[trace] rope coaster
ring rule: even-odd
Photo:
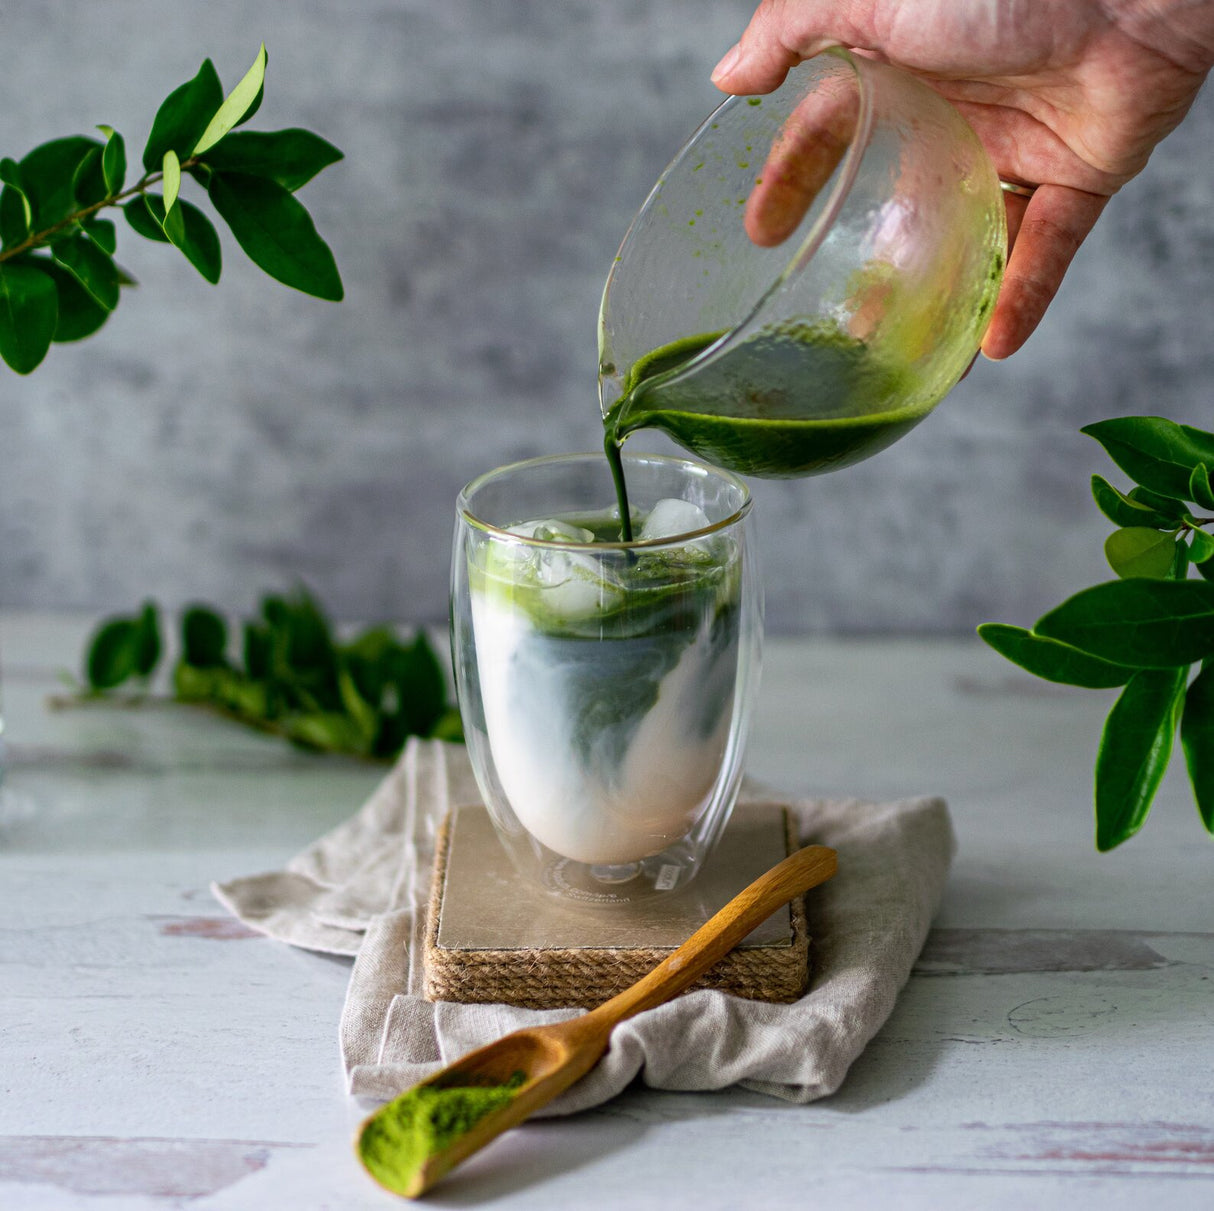
[[[457,807],[443,822],[436,844],[435,866],[425,932],[424,993],[427,1000],[508,1004],[530,1008],[593,1007],[638,981],[738,892],[799,845],[794,820],[782,805],[762,804],[737,808],[711,858],[690,888],[666,900],[660,897],[596,914],[594,910],[562,904],[531,888],[514,870],[483,807]],[[713,988],[756,1001],[791,1003],[807,988],[809,936],[803,899],[799,898],[768,920],[691,987]]]

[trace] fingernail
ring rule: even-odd
[[[736,43],[722,58],[711,73],[711,80],[715,83],[730,75],[736,66],[741,56],[741,43]]]

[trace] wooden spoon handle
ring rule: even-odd
[[[776,910],[795,897],[830,878],[837,871],[836,850],[816,845],[800,849],[754,881],[705,923],[691,937],[640,981],[596,1008],[583,1021],[593,1021],[595,1028],[609,1031],[616,1023],[665,1002],[685,990]]]

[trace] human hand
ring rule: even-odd
[[[1052,301],[1074,256],[1113,193],[1144,168],[1154,146],[1184,118],[1214,60],[1214,2],[1158,7],[1154,16],[1144,16],[1126,0],[1036,0],[1026,5],[1002,0],[762,0],[738,44],[720,62],[712,77],[721,90],[738,95],[770,92],[780,84],[791,66],[836,43],[913,71],[958,107],[978,133],[1002,179],[1039,186],[1030,198],[1006,194],[1011,252],[1000,296],[981,348],[990,359],[1005,358],[1024,345]],[[784,237],[775,229],[764,233],[761,219],[750,233],[759,242],[773,243]]]

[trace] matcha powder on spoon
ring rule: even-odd
[[[358,1153],[363,1164],[376,1180],[393,1191],[404,1193],[416,1174],[430,1157],[442,1151],[487,1115],[510,1102],[526,1078],[519,1072],[506,1083],[491,1085],[443,1086],[422,1085],[409,1090],[381,1108],[366,1124],[358,1140]]]

